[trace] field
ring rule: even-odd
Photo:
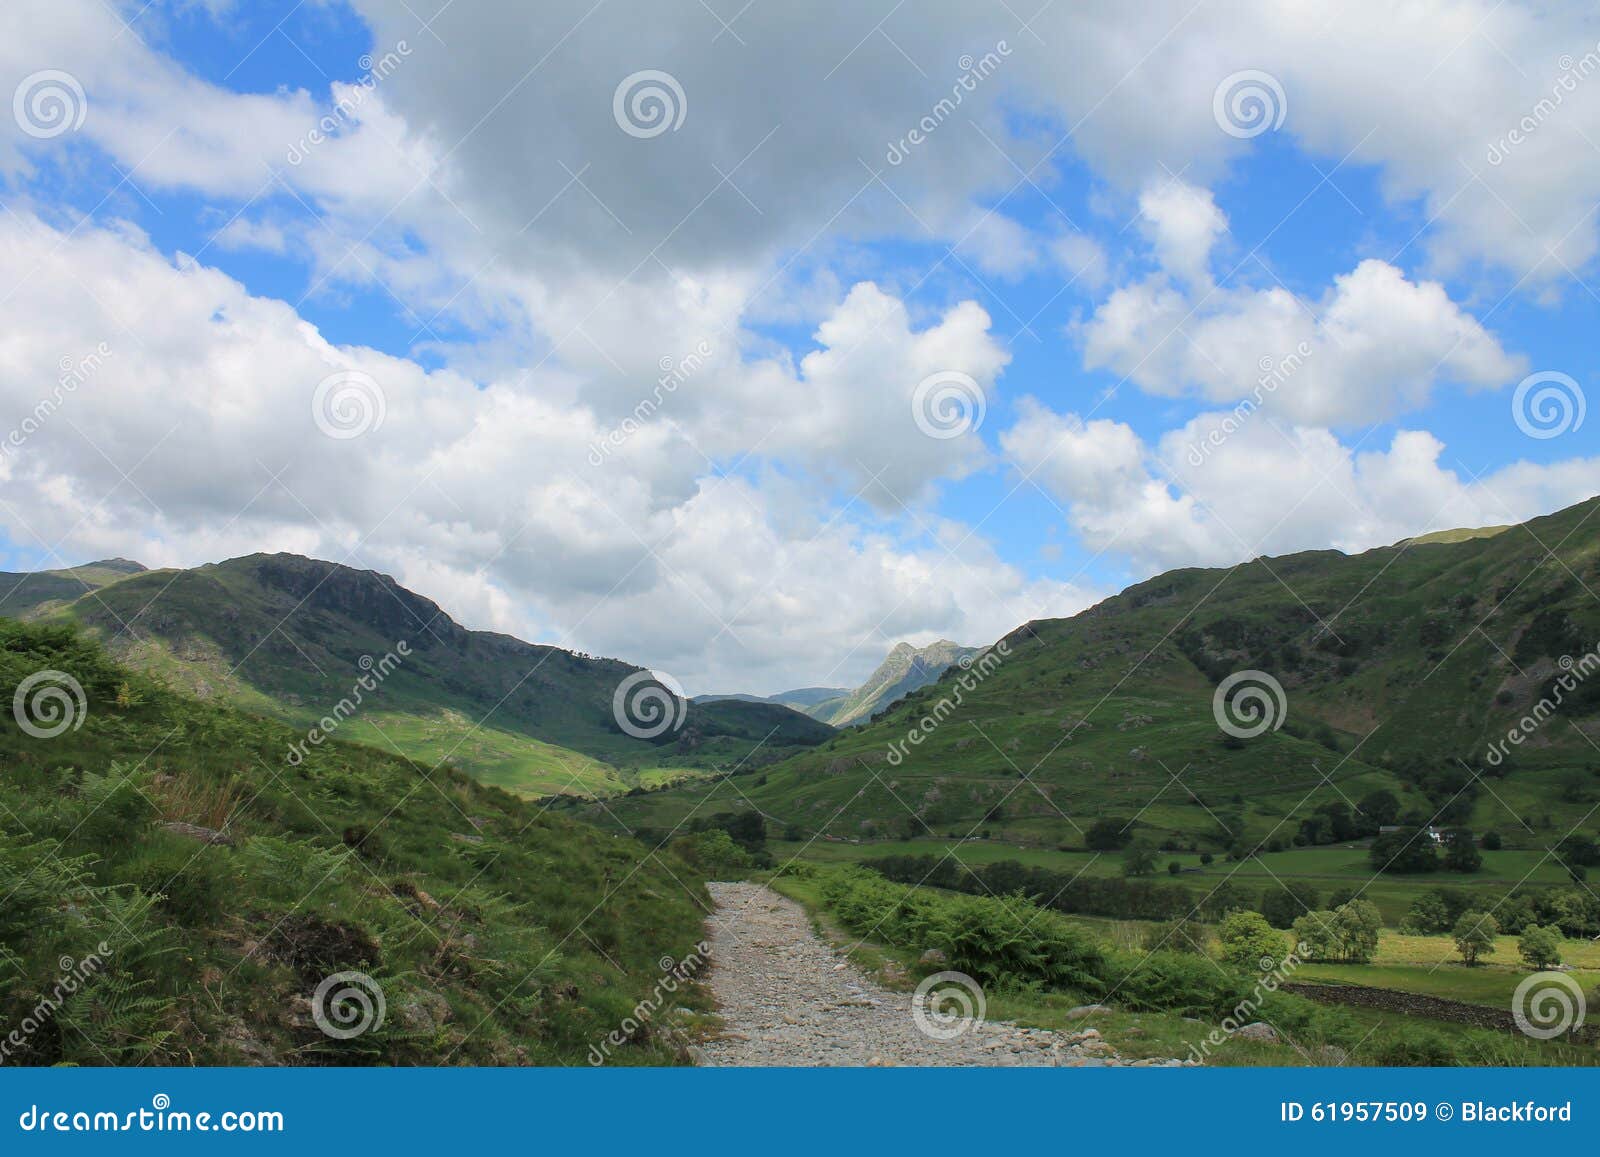
[[[1566,875],[1547,854],[1522,848],[1485,852],[1482,870],[1465,876],[1442,872],[1412,876],[1374,876],[1365,847],[1356,845],[1286,850],[1232,863],[1220,858],[1205,866],[1195,853],[1160,853],[1154,882],[1182,885],[1202,896],[1226,880],[1247,888],[1276,889],[1284,884],[1313,888],[1324,901],[1335,890],[1355,890],[1378,906],[1387,926],[1398,926],[1417,897],[1436,888],[1464,887],[1502,892],[1520,884],[1529,887],[1566,884]],[[773,857],[779,865],[795,858],[818,863],[854,863],[891,855],[949,855],[972,866],[1006,861],[1093,877],[1118,877],[1123,873],[1120,852],[1096,853],[1014,845],[997,840],[976,839],[961,841],[925,839],[904,841],[814,842],[770,841]],[[1176,861],[1183,871],[1173,877],[1166,867]]]
[[[1519,1035],[1421,1016],[1365,1008],[1327,1005],[1287,992],[1273,993],[1242,1019],[1267,1021],[1280,1033],[1277,1041],[1257,1041],[1223,1033],[1222,1044],[1207,1048],[1206,1040],[1225,1018],[1219,1013],[1189,1017],[1172,1011],[1128,1008],[1112,996],[1109,1008],[1085,1011],[1095,994],[1000,985],[987,992],[987,1016],[1055,1030],[1097,1029],[1124,1057],[1203,1057],[1206,1065],[1394,1065],[1436,1063],[1485,1065],[1600,1064],[1600,1052],[1591,1046],[1533,1040]],[[1497,963],[1468,968],[1459,963],[1451,939],[1441,936],[1409,936],[1385,930],[1380,934],[1378,951],[1371,965],[1301,964],[1288,980],[1353,984],[1435,996],[1507,1010],[1517,983],[1530,973],[1517,963],[1516,939],[1501,936],[1496,943]],[[909,988],[928,966],[920,964],[914,947],[893,947],[874,936],[858,937],[839,926],[823,895],[829,868],[806,876],[781,875],[770,882],[775,889],[806,905],[819,929],[863,968]],[[1066,919],[1106,950],[1139,961],[1156,925],[1148,922],[1072,916]],[[1562,946],[1565,961],[1581,966],[1570,974],[1588,989],[1600,980],[1600,944],[1570,939]]]

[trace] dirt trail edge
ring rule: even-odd
[[[708,886],[718,909],[707,924],[712,949],[709,982],[725,1024],[724,1034],[697,1049],[699,1064],[714,1066],[1119,1066],[1179,1066],[1181,1061],[1160,1059],[1125,1061],[1092,1030],[1063,1033],[995,1021],[972,1022],[950,1039],[937,1039],[920,1030],[913,1014],[913,994],[884,989],[816,936],[803,907],[763,886],[745,883],[713,883]]]

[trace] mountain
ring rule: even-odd
[[[259,554],[184,571],[94,567],[102,582],[85,593],[71,585],[91,583],[76,572],[0,576],[0,590],[11,591],[9,614],[69,619],[91,630],[120,658],[202,698],[217,698],[309,728],[331,719],[338,736],[380,746],[431,766],[447,759],[492,784],[526,795],[558,793],[612,794],[743,764],[756,767],[828,738],[830,728],[774,704],[676,704],[658,729],[651,718],[618,718],[613,698],[626,686],[623,703],[649,709],[656,682],[633,665],[463,628],[433,602],[402,587],[388,576],[288,554]]]
[[[935,681],[948,669],[979,654],[980,648],[966,647],[942,639],[919,649],[903,642],[895,646],[881,664],[861,686],[837,700],[831,700],[813,705],[807,713],[836,727],[842,727],[866,720],[906,695]]]
[[[15,617],[61,607],[99,588],[132,574],[141,573],[146,569],[138,563],[119,558],[100,561],[69,569],[22,573],[0,573],[0,617]]]
[[[1026,623],[970,664],[901,699],[886,714],[736,785],[774,826],[833,837],[966,833],[981,828],[1014,842],[1082,847],[1086,828],[1103,816],[1133,819],[1155,838],[1215,850],[1293,837],[1313,811],[1387,789],[1416,817],[1498,831],[1515,847],[1561,836],[1600,800],[1600,597],[1600,498],[1496,533],[1445,534],[1352,555],[1326,550],[1255,560],[1227,569],[1181,569],[1145,581],[1073,618]],[[618,807],[622,822],[670,828],[704,798],[666,791]],[[1249,686],[1260,687],[1273,724],[1243,738],[1223,731],[1213,703],[1222,691],[1223,719],[1248,734]],[[718,787],[724,802],[745,807],[731,784]]]
[[[292,725],[190,697],[115,660],[74,627],[0,619],[0,697],[8,707],[0,741],[0,1023],[26,1028],[9,1038],[6,1065],[576,1065],[644,1000],[661,1000],[660,959],[683,961],[703,934],[705,892],[699,872],[669,849],[649,850],[482,784],[451,768],[433,770],[372,746],[330,742],[296,763],[284,757],[304,733]],[[609,1052],[608,1063],[687,1063],[681,1020],[663,1010],[657,1022]],[[42,734],[9,725],[19,690],[25,715],[47,728]],[[672,1001],[694,1006],[698,997],[685,988]]]
[[[795,689],[770,696],[760,696],[742,693],[708,694],[694,697],[694,702],[712,702],[732,700],[746,702],[776,703],[807,714],[812,707],[852,694],[850,688],[811,687]]]
[[[815,687],[801,688],[765,697],[741,694],[709,695],[697,697],[695,703],[733,700],[781,704],[836,727],[844,727],[866,720],[903,696],[936,680],[950,667],[981,652],[981,648],[965,647],[942,639],[919,649],[903,642],[895,646],[866,682],[856,689]]]

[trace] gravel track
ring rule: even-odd
[[[711,883],[709,887],[718,909],[708,923],[708,940],[712,948],[709,983],[726,1026],[721,1036],[696,1049],[699,1064],[714,1066],[1060,1066],[1081,1067],[1180,1065],[1178,1060],[1123,1061],[1093,1028],[1067,1034],[995,1021],[970,1022],[952,1039],[937,1039],[921,1030],[913,1013],[913,993],[886,990],[816,936],[803,907],[763,886],[745,883]]]

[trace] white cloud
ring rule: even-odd
[[[1111,370],[1149,392],[1169,396],[1195,395],[1216,403],[1251,396],[1262,376],[1289,359],[1298,363],[1293,373],[1271,391],[1266,403],[1291,421],[1343,426],[1387,419],[1425,406],[1439,383],[1452,382],[1472,388],[1498,388],[1514,381],[1527,368],[1524,359],[1507,353],[1496,338],[1457,305],[1437,282],[1414,282],[1389,263],[1369,258],[1339,277],[1319,301],[1305,303],[1283,288],[1211,288],[1201,292],[1180,290],[1162,273],[1115,291],[1080,328],[1086,366]]]
[[[57,565],[120,554],[154,565],[191,565],[260,550],[288,550],[388,570],[470,622],[669,669],[692,688],[778,689],[799,683],[859,681],[897,639],[936,635],[987,642],[1029,617],[1070,613],[1090,602],[1088,591],[1029,578],[997,557],[986,542],[924,513],[930,534],[906,540],[860,519],[864,506],[831,514],[807,494],[714,474],[686,438],[716,440],[716,405],[666,407],[596,466],[588,452],[612,428],[594,408],[576,401],[560,375],[484,385],[365,348],[331,344],[284,303],[252,296],[234,280],[197,262],[170,263],[137,234],[85,228],[70,237],[33,219],[0,220],[0,283],[17,286],[0,350],[0,413],[31,414],[67,360],[76,365],[104,345],[105,353],[0,463],[5,482],[0,514],[13,538]],[[706,369],[730,390],[772,388],[771,413],[788,425],[772,437],[823,464],[876,453],[869,466],[906,497],[972,453],[917,433],[907,405],[915,374],[960,363],[988,382],[1004,363],[981,310],[961,305],[919,331],[899,303],[868,284],[853,291],[817,333],[821,346],[791,375],[778,363],[755,363],[741,388],[737,359]],[[316,385],[335,370],[366,374],[384,394],[384,421],[355,439],[326,437],[312,415]]]
[[[1105,420],[1088,421],[1031,403],[1000,440],[1011,462],[1063,501],[1072,526],[1090,547],[1131,558],[1147,573],[1183,566],[1225,566],[1254,557],[1330,547],[1353,553],[1435,530],[1518,522],[1581,501],[1600,491],[1600,458],[1576,459],[1548,465],[1519,462],[1470,480],[1439,464],[1446,446],[1427,431],[1399,431],[1386,450],[1354,450],[1324,428],[1276,425],[1264,412],[1230,423],[1231,413],[1204,414],[1147,446],[1126,424]],[[1213,440],[1212,432],[1224,429],[1228,436]]]

